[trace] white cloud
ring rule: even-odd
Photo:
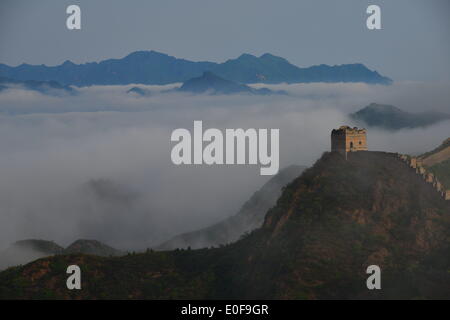
[[[153,92],[149,97],[137,97],[125,93],[131,86],[98,86],[81,88],[79,95],[67,97],[50,97],[34,92],[9,90],[0,94],[0,130],[0,247],[6,247],[10,242],[27,238],[39,238],[53,240],[65,245],[78,238],[95,238],[122,249],[139,249],[156,244],[176,234],[206,226],[236,212],[246,199],[263,184],[267,177],[259,176],[259,166],[201,167],[175,167],[170,160],[170,132],[178,127],[192,129],[194,120],[202,120],[205,128],[280,128],[280,166],[292,164],[310,165],[330,147],[329,136],[331,129],[350,122],[345,115],[373,102],[390,103],[402,108],[416,111],[430,108],[449,111],[449,87],[445,85],[425,85],[413,83],[401,83],[390,87],[359,84],[307,84],[269,86],[288,91],[291,96],[195,96],[161,92],[175,86],[138,86]],[[369,129],[369,149],[418,153],[431,149],[450,135],[448,122],[424,129],[404,130],[395,133]],[[104,179],[119,189],[110,197],[100,197],[88,183],[94,179]],[[126,202],[114,201],[114,195],[121,199],[123,193],[136,195]]]

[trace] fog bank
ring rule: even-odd
[[[292,164],[311,165],[325,151],[330,150],[330,129],[346,124],[353,125],[346,115],[374,102],[392,104],[408,111],[438,110],[450,113],[450,86],[445,84],[398,83],[391,86],[373,86],[362,84],[302,84],[265,86],[275,89],[288,91],[289,96],[248,96],[244,95],[222,96],[198,96],[163,92],[176,86],[138,86],[148,90],[151,94],[145,97],[125,93],[133,86],[99,86],[80,88],[77,96],[48,96],[20,89],[6,90],[0,94],[0,249],[17,240],[29,238],[52,240],[64,246],[79,238],[96,239],[122,250],[138,250],[155,245],[177,234],[209,225],[237,212],[241,205],[269,178],[259,176],[259,165],[247,166],[176,166],[171,163],[170,152],[173,145],[170,141],[171,131],[177,128],[192,129],[194,120],[202,120],[204,128],[280,128],[280,167]],[[368,128],[368,149],[417,154],[432,149],[450,135],[450,121],[425,128],[391,132]]]

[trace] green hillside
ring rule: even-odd
[[[450,138],[448,138],[444,141],[443,141],[441,145],[440,145],[436,148],[431,151],[425,153],[420,156],[422,158],[426,158],[432,155],[440,152],[449,147],[450,147]]]

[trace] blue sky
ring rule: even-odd
[[[220,62],[247,53],[258,55],[268,52],[285,58],[297,65],[362,63],[396,80],[433,81],[450,81],[450,0],[398,0],[394,1],[368,0],[221,0],[131,0],[127,1],[107,0],[84,0],[80,1],[52,0],[2,0],[0,4],[0,63],[15,65],[23,63],[55,65],[68,60],[78,63],[122,57],[135,50],[157,50],[177,57],[195,60],[207,60]],[[66,17],[65,8],[72,3],[80,5],[82,12],[82,31],[67,31],[65,24]],[[381,5],[383,30],[369,31],[366,27],[366,9],[369,4]]]

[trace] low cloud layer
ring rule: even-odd
[[[344,124],[352,124],[346,115],[374,102],[392,104],[409,111],[439,110],[450,113],[450,85],[443,84],[399,83],[389,87],[360,84],[321,84],[275,85],[269,87],[288,91],[290,96],[195,96],[162,92],[175,86],[138,86],[148,90],[151,94],[145,97],[125,93],[133,86],[100,86],[80,88],[77,96],[46,96],[39,93],[17,89],[5,90],[0,96],[0,249],[19,239],[34,238],[52,240],[64,246],[79,238],[90,238],[99,240],[121,249],[141,249],[158,244],[176,234],[207,226],[235,212],[268,178],[259,175],[259,166],[198,166],[178,167],[172,164],[170,158],[172,129],[181,128],[192,130],[193,120],[202,120],[205,128],[280,128],[280,167],[292,164],[311,165],[325,151],[330,149],[330,130]],[[381,130],[369,129],[368,137],[369,149],[409,153],[419,153],[432,149],[450,135],[449,121],[428,128],[388,132]]]

